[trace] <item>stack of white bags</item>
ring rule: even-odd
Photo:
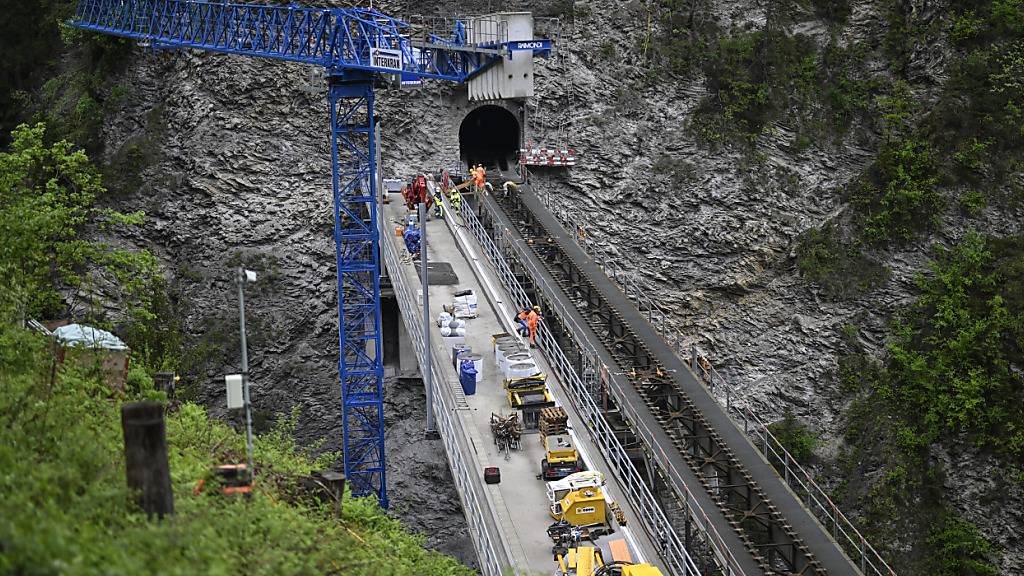
[[[452,337],[456,336],[461,337],[465,336],[465,321],[457,319],[451,314],[447,312],[443,312],[438,316],[437,325],[439,326],[441,335],[445,337]]]
[[[455,318],[475,318],[478,316],[477,307],[477,298],[471,289],[455,293],[454,304]]]

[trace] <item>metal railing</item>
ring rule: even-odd
[[[574,239],[577,245],[593,258],[594,262],[620,289],[628,299],[632,300],[639,311],[658,332],[664,334],[666,316],[656,304],[654,299],[646,295],[654,291],[641,287],[636,280],[636,273],[618,264],[624,259],[615,257],[606,252],[585,227],[573,223],[587,221],[579,213],[565,206],[555,207],[548,206],[549,210],[556,220]]]
[[[510,565],[510,555],[500,543],[495,543],[499,536],[493,510],[479,494],[483,492],[482,480],[475,471],[481,467],[468,465],[464,455],[473,453],[466,435],[453,415],[455,408],[446,392],[451,393],[447,386],[438,386],[434,399],[435,420],[461,500],[482,573],[488,576],[501,576]],[[427,366],[422,321],[416,294],[409,286],[393,240],[387,237],[382,237],[384,261],[389,272],[401,313],[421,367]],[[438,354],[431,354],[430,367],[435,384],[447,380]]]
[[[864,574],[883,576],[896,576],[895,572],[822,488],[815,481],[810,473],[800,465],[769,428],[749,407],[737,407],[732,405],[733,384],[719,373],[704,354],[699,352],[693,344],[689,363],[714,397],[715,386],[724,386],[727,413],[741,424],[766,462],[771,465],[822,526],[847,553]]]
[[[684,358],[708,389],[712,397],[723,403],[729,416],[742,425],[745,433],[754,440],[755,446],[833,538],[842,546],[864,573],[880,576],[895,576],[895,573],[828,495],[796,461],[762,421],[747,407],[740,408],[733,405],[735,387],[712,366],[706,355],[698,353],[696,345],[691,343],[689,359],[686,355],[685,343],[688,339],[680,333],[670,333],[666,331],[664,315],[633,279],[632,273],[617,264],[622,258],[612,258],[591,236],[585,228],[574,228],[573,222],[583,222],[570,208],[562,207],[551,211],[555,218],[580,246],[635,305],[680,357]],[[716,385],[725,389],[723,394],[715,395]],[[661,321],[654,322],[656,312]]]
[[[542,328],[538,332],[539,345],[568,392],[567,396],[584,419],[593,441],[614,471],[649,536],[660,546],[659,552],[666,564],[675,574],[696,575],[701,573],[657,501],[648,488],[587,387],[550,332]],[[732,553],[725,545],[719,533],[680,476],[670,465],[667,474],[674,474],[678,484],[684,487],[684,493],[679,495],[685,511],[705,538],[714,555],[717,564],[726,576],[744,576],[743,572]],[[529,307],[532,303],[505,259],[503,251],[492,239],[471,209],[464,209],[462,216],[466,226],[473,234],[494,271],[517,305],[522,308]],[[596,351],[586,344],[585,333],[568,312],[552,299],[548,306],[553,307],[585,353],[596,359]],[[519,243],[505,241],[502,245],[517,252],[516,257],[522,262],[526,261],[525,249]],[[542,275],[536,275],[535,281],[540,289],[556,293]],[[643,428],[648,439],[653,438],[653,432],[638,417],[630,421]],[[669,461],[662,450],[663,461]],[[621,389],[617,397],[622,398]]]

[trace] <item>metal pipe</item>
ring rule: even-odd
[[[428,281],[428,267],[426,221],[426,201],[419,203],[418,213],[420,232],[421,280],[423,296],[423,331],[425,366],[421,366],[426,397],[426,430],[429,434],[435,431],[433,407],[432,355],[430,336],[430,315]]]
[[[255,476],[253,457],[252,425],[247,348],[245,321],[244,288],[246,277],[244,268],[239,267],[237,280],[238,284],[240,324],[240,336],[243,386],[243,397],[246,419],[246,435],[247,461],[250,478]]]

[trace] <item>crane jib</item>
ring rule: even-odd
[[[415,27],[374,10],[233,4],[184,0],[79,0],[71,25],[85,30],[131,38],[162,48],[190,48],[306,63],[324,67],[335,73],[348,69],[388,73],[401,72],[404,78],[430,78],[463,82],[491,66],[504,55],[527,49],[546,57],[552,49],[552,41],[547,39],[500,42],[476,46],[466,42],[463,22],[452,21],[453,31],[449,39],[431,35],[426,42],[410,40]]]

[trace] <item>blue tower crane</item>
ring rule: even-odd
[[[355,496],[375,494],[381,507],[387,507],[384,448],[380,295],[374,121],[374,79],[380,74],[398,74],[405,78],[429,78],[464,83],[520,49],[547,56],[552,48],[551,40],[510,41],[496,37],[471,44],[464,22],[455,22],[449,38],[431,34],[373,9],[251,5],[185,0],[79,0],[71,25],[81,29],[135,39],[158,48],[190,48],[318,65],[326,68],[330,111],[333,206],[339,309],[339,371],[343,396],[343,428],[346,475]]]

